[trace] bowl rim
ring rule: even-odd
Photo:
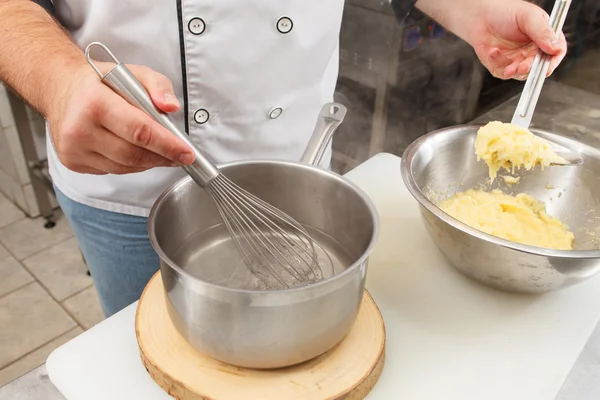
[[[486,124],[480,123],[456,125],[435,130],[428,133],[418,138],[409,145],[404,152],[401,159],[401,174],[404,182],[412,196],[417,200],[419,204],[444,222],[467,234],[487,242],[528,254],[560,259],[589,259],[600,258],[600,250],[556,250],[523,244],[500,238],[486,233],[470,226],[447,214],[425,195],[416,182],[411,169],[412,161],[423,144],[432,138],[459,129],[472,128],[478,128]],[[579,148],[600,153],[598,150],[575,140],[558,135],[545,130],[530,128],[530,131],[554,138],[558,144],[573,143]],[[562,168],[577,168],[577,166],[561,167]]]
[[[375,248],[380,233],[380,222],[378,212],[371,198],[357,185],[348,179],[330,170],[326,170],[317,166],[297,162],[272,159],[254,159],[250,160],[240,160],[217,165],[219,169],[254,164],[272,164],[283,165],[295,168],[302,168],[313,173],[330,175],[338,181],[354,190],[364,202],[373,220],[373,232],[368,246],[358,258],[347,268],[343,271],[328,278],[312,284],[291,288],[271,290],[258,290],[231,288],[205,281],[191,274],[176,264],[163,250],[158,241],[155,228],[156,222],[156,216],[165,200],[172,195],[175,190],[191,181],[191,177],[187,175],[181,178],[164,190],[154,203],[149,213],[147,228],[151,244],[161,260],[177,273],[204,287],[224,293],[258,295],[286,295],[296,292],[303,292],[309,290],[318,290],[352,273],[366,262]]]

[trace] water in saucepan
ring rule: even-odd
[[[224,225],[220,224],[197,234],[189,238],[172,257],[173,261],[192,275],[206,282],[231,288],[250,290],[263,290],[267,288],[262,281],[252,274],[242,259]],[[315,249],[324,280],[343,271],[356,260],[340,243],[321,231],[310,227],[305,227],[317,245]]]

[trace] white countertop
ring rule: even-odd
[[[367,399],[409,398],[414,399],[507,399],[546,400],[556,398],[580,353],[600,319],[600,277],[561,291],[540,296],[528,296],[504,293],[490,289],[465,277],[450,267],[428,237],[420,221],[417,203],[408,193],[400,177],[400,158],[381,153],[347,175],[374,200],[381,217],[381,232],[377,247],[370,260],[367,287],[383,313],[387,334],[386,364],[381,378]],[[135,304],[59,348],[48,358],[47,367],[51,380],[68,400],[121,399],[141,398],[149,400],[170,399],[148,376],[139,358],[134,328]],[[587,372],[598,371],[597,348],[587,353]],[[591,392],[580,392],[582,397],[561,397],[572,399],[600,398]],[[587,382],[597,388],[597,379]],[[581,387],[570,379],[571,386]]]

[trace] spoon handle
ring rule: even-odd
[[[517,107],[513,116],[511,123],[529,129],[535,107],[539,99],[540,94],[550,66],[552,56],[544,53],[540,50],[535,58]],[[550,19],[550,24],[557,35],[561,32],[565,22],[570,5],[572,0],[556,0]]]

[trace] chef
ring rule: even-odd
[[[82,50],[92,41],[100,41],[128,66],[150,93],[156,106],[172,115],[179,127],[189,133],[191,140],[217,163],[253,158],[299,160],[322,104],[332,101],[338,73],[339,36],[344,0],[175,0],[133,1],[111,0],[0,0],[0,78],[43,114],[47,121],[48,159],[58,201],[77,238],[92,275],[105,315],[110,316],[138,299],[146,283],[159,267],[159,261],[149,242],[146,225],[150,208],[163,189],[185,175],[179,165],[193,162],[193,154],[188,147],[138,109],[134,108],[103,84],[85,60]],[[556,37],[549,26],[547,14],[537,6],[522,0],[417,0],[392,0],[392,5],[400,17],[409,13],[413,4],[473,46],[482,63],[498,78],[525,80],[538,47],[553,57],[551,72],[567,52],[564,36]],[[330,154],[324,158],[328,167]]]

